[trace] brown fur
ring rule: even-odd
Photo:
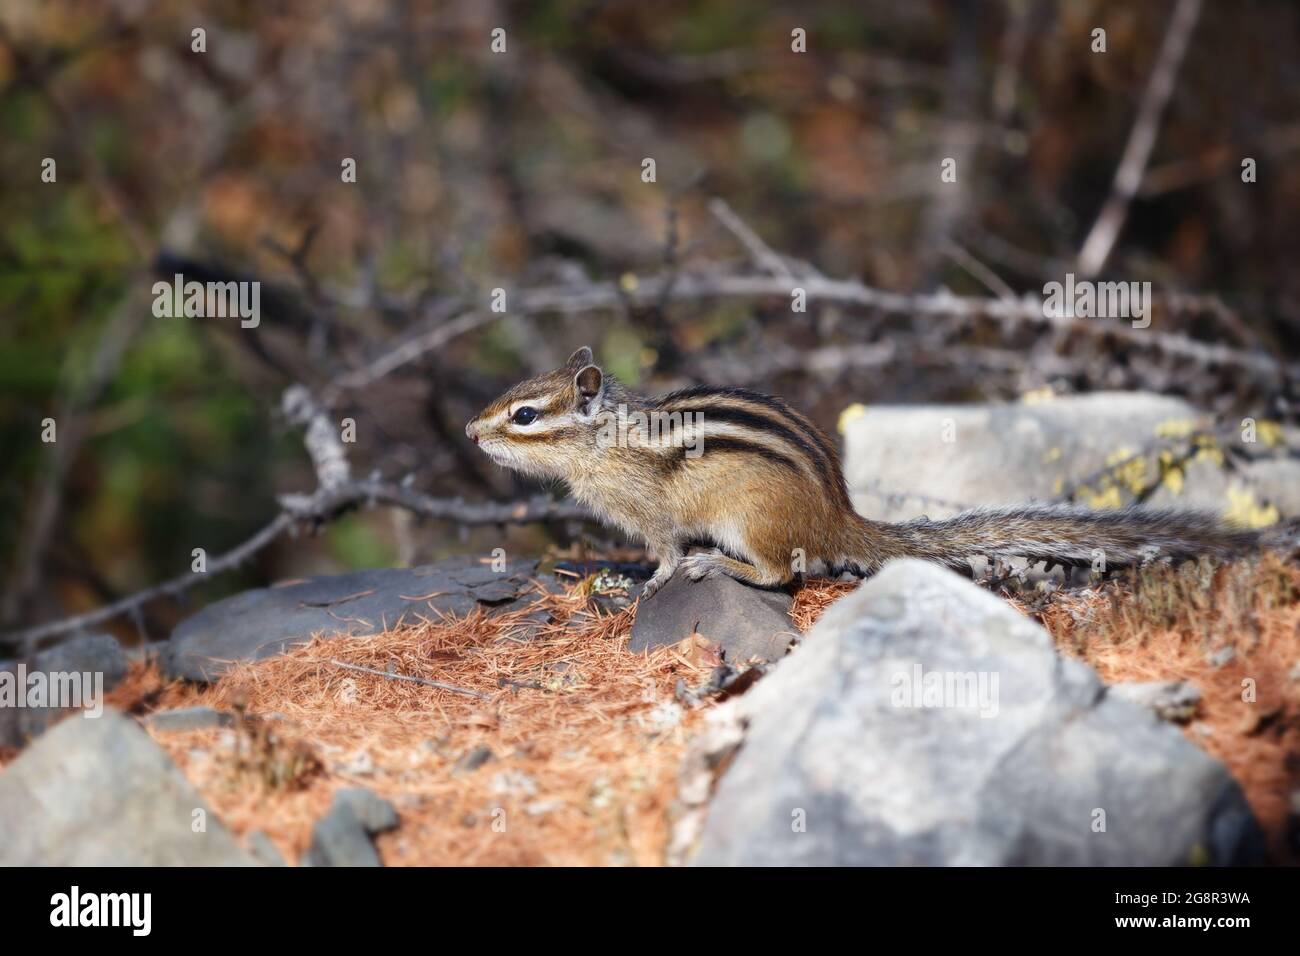
[[[515,385],[470,422],[466,432],[501,464],[534,475],[565,479],[574,495],[602,519],[644,539],[661,566],[646,590],[651,595],[680,565],[692,580],[722,573],[761,587],[785,584],[800,570],[847,570],[869,575],[893,557],[913,556],[960,568],[972,557],[1025,557],[1063,564],[1123,566],[1160,554],[1179,558],[1232,555],[1258,545],[1256,533],[1230,529],[1205,514],[1135,509],[1095,512],[1073,507],[1034,506],[970,511],[942,521],[916,520],[892,525],[864,519],[853,509],[834,443],[807,418],[776,398],[745,390],[697,386],[650,400],[630,393],[592,364],[590,349],[580,349],[563,368]],[[664,423],[657,441],[652,428],[633,425],[617,443],[602,437],[602,424],[639,415]],[[688,542],[698,539],[712,540],[720,551],[683,557]],[[523,403],[537,411],[537,421],[524,426],[509,421]],[[686,413],[701,415],[695,424],[674,419]],[[685,453],[698,438],[701,455]]]

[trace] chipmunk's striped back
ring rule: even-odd
[[[748,455],[782,466],[793,480],[812,481],[846,507],[851,505],[838,454],[830,439],[810,420],[776,397],[738,387],[695,386],[676,391],[650,401],[647,407],[661,413],[691,415],[701,432],[700,450],[705,455]]]

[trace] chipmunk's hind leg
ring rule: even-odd
[[[784,566],[761,566],[732,558],[718,551],[688,556],[684,559],[681,566],[684,574],[692,581],[698,581],[718,575],[724,574],[745,583],[761,587],[774,587],[785,583],[792,575]]]

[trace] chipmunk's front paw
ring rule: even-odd
[[[658,571],[646,582],[638,598],[645,601],[651,597],[667,583],[671,576],[671,570],[667,576]]]

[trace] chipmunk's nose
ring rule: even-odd
[[[465,429],[467,437],[471,439],[475,444],[479,444],[479,437],[475,421],[472,420],[467,424]]]

